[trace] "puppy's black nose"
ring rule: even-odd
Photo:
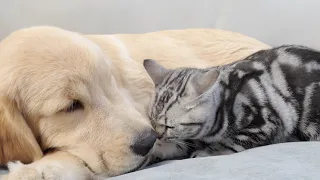
[[[135,142],[131,147],[131,148],[135,154],[143,156],[147,155],[153,146],[157,138],[157,135],[155,131],[151,130],[147,130],[139,136]]]

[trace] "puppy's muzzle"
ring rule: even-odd
[[[151,129],[147,129],[149,130],[144,131],[141,135],[136,138],[136,140],[132,146],[131,144],[131,148],[134,153],[141,156],[146,156],[152,148],[157,138],[157,135],[155,131]]]

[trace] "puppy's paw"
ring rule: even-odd
[[[3,177],[4,180],[62,180],[61,174],[58,172],[60,171],[58,167],[48,166],[47,166],[43,168],[37,169],[28,165],[22,164],[22,163],[18,161],[16,162],[12,162],[8,163],[9,174]]]
[[[16,161],[18,162],[9,162],[8,164],[9,174],[3,177],[5,178],[2,179],[7,180],[42,180],[42,177],[40,173],[38,173],[36,169],[28,167],[28,166],[21,163],[22,162]]]

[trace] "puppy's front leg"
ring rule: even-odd
[[[73,156],[65,152],[57,152],[46,156],[39,160],[27,165],[23,164],[19,162],[12,162],[8,163],[9,173],[8,175],[4,176],[3,180],[89,180],[94,179],[94,175],[80,160]]]

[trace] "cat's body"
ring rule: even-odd
[[[273,49],[260,51],[242,60],[229,65],[204,69],[181,68],[174,70],[168,70],[150,60],[144,62],[146,69],[156,85],[156,92],[149,108],[149,115],[157,132],[162,136],[163,140],[158,142],[160,146],[155,148],[155,155],[163,159],[185,156],[190,153],[190,142],[186,144],[186,140],[190,140],[193,151],[191,157],[229,154],[260,146],[296,140],[301,141],[320,141],[320,52],[301,46],[282,46]],[[163,146],[172,146],[163,152]],[[197,145],[200,141],[201,146]]]

